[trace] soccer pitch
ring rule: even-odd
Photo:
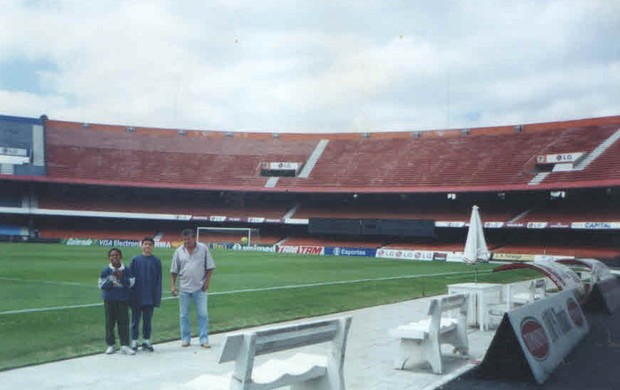
[[[473,267],[460,263],[405,261],[357,257],[312,256],[214,250],[213,254],[216,264],[209,291],[210,332],[215,333],[264,324],[320,315],[446,293],[448,284],[473,281]],[[97,281],[100,271],[108,264],[107,247],[79,247],[51,244],[0,243],[0,370],[101,352],[105,349],[104,334],[104,313]],[[170,293],[169,271],[173,249],[156,249],[154,254],[163,261],[163,299],[161,307],[156,309],[153,320],[153,343],[179,339],[178,303]],[[531,270],[491,273],[492,265],[479,265],[478,281],[504,283],[538,276]],[[139,248],[123,248],[123,262],[128,265],[132,256],[139,253]],[[195,327],[195,315],[192,310],[192,323]]]

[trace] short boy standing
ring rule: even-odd
[[[136,353],[129,348],[129,328],[128,311],[129,289],[134,285],[134,279],[129,271],[122,263],[122,253],[120,249],[113,248],[108,251],[108,256],[110,264],[104,268],[99,277],[98,285],[102,292],[102,297],[104,301],[105,313],[105,320],[106,342],[108,346],[105,352],[107,354],[111,354],[115,352],[115,338],[114,329],[117,324],[118,332],[121,344],[121,352],[128,355],[132,355]]]
[[[138,348],[139,328],[141,318],[142,320],[142,349],[153,352],[153,348],[150,341],[152,329],[152,320],[154,308],[160,306],[162,293],[162,265],[160,259],[153,255],[154,241],[152,237],[145,237],[141,242],[142,254],[134,256],[129,266],[130,271],[136,280],[135,285],[130,294],[130,303],[132,311],[132,317],[131,334],[132,342],[131,347],[135,352]]]

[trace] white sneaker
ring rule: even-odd
[[[127,346],[123,345],[122,347],[121,345],[120,351],[122,354],[129,355],[134,355],[137,353]]]
[[[116,352],[115,347],[113,346],[108,346],[105,351],[105,354],[112,354]]]
[[[132,340],[131,344],[131,348],[133,351],[137,351],[138,349],[138,341],[136,340]]]

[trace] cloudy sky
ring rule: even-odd
[[[50,119],[127,125],[197,129],[290,132],[351,132],[437,129],[516,124],[620,114],[620,0],[462,0],[431,1],[403,0],[144,0],[138,1],[30,0],[0,0],[0,114],[33,117],[46,113]]]

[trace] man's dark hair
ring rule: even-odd
[[[155,243],[153,238],[149,236],[145,237],[144,237],[141,242],[144,243],[142,242],[148,241],[152,243],[154,245]]]
[[[192,229],[183,229],[181,233],[182,238],[183,237],[187,237],[192,236],[190,237],[195,237],[196,235],[195,231]]]

